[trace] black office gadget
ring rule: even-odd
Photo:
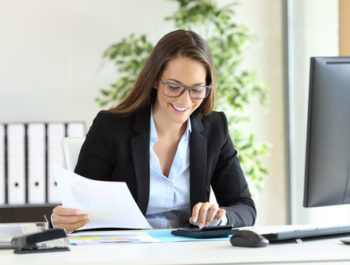
[[[347,245],[350,245],[350,239],[345,239],[340,241]]]
[[[210,238],[227,237],[232,234],[237,230],[233,230],[233,226],[229,225],[224,225],[226,226],[209,226],[201,228],[182,228],[171,231],[172,234],[176,236],[190,237],[193,238]]]
[[[232,246],[245,247],[263,247],[268,246],[269,242],[266,238],[259,234],[253,231],[249,230],[238,230],[231,236],[230,241],[230,242]]]
[[[303,206],[307,207],[330,206],[350,203],[350,57],[312,57],[310,61],[310,73],[307,130],[304,185],[304,197]],[[350,226],[333,226],[329,227],[319,227],[277,232],[263,235],[271,242],[277,242],[286,240],[341,235],[350,233]]]
[[[11,240],[11,245],[14,249],[14,253],[19,254],[31,253],[46,252],[65,251],[69,251],[69,248],[64,246],[51,246],[44,244],[39,244],[43,242],[67,237],[67,235],[64,229],[50,229],[42,232],[34,233],[21,236],[15,237]]]
[[[289,231],[283,231],[271,233],[262,234],[262,236],[269,240],[271,243],[278,242],[294,240],[301,239],[306,239],[319,238],[333,236],[337,236],[350,235],[350,224],[345,226],[330,226],[307,228],[300,229]]]
[[[304,198],[304,207],[326,206],[331,205],[350,204],[350,57],[312,57],[310,65],[310,79],[307,130],[306,152],[305,175]]]

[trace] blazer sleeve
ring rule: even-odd
[[[111,122],[109,118],[109,114],[105,111],[100,111],[97,115],[94,120],[92,125],[87,133],[85,141],[82,146],[75,169],[75,173],[91,179],[98,180],[109,180],[112,174],[113,168],[113,161],[111,160],[113,157],[113,151],[111,147],[111,143],[113,142],[111,130]]]
[[[217,200],[220,207],[225,209],[228,220],[228,224],[238,227],[245,226],[250,226],[255,223],[256,215],[256,210],[254,202],[251,197],[246,179],[242,170],[237,156],[237,152],[234,147],[228,131],[227,119],[224,113],[220,113],[221,123],[220,121],[223,131],[223,142],[215,169],[211,180],[211,184]]]

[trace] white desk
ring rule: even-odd
[[[272,244],[263,248],[248,248],[232,247],[228,241],[177,242],[175,243],[122,243],[87,246],[71,246],[71,251],[67,252],[26,254],[19,255],[13,254],[13,250],[0,250],[0,265],[17,265],[21,264],[34,265],[46,264],[53,265],[72,264],[76,265],[83,264],[162,264],[287,264],[297,264],[301,263],[306,264],[350,264],[350,245],[345,245],[340,242],[339,238],[331,239],[314,240],[301,243],[288,243]]]

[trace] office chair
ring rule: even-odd
[[[85,137],[67,137],[63,138],[62,143],[64,157],[66,169],[67,169],[73,172],[75,168],[78,158],[80,151],[82,145],[85,140]]]

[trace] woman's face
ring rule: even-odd
[[[180,97],[174,98],[169,97],[164,94],[164,85],[162,82],[158,81],[155,86],[157,89],[157,99],[156,99],[154,111],[158,112],[157,114],[169,119],[173,122],[179,124],[185,123],[191,114],[199,107],[203,100],[204,99],[191,99],[191,98],[187,89]],[[170,60],[166,68],[161,77],[162,81],[169,83],[183,85],[189,87],[196,85],[202,86],[206,86],[206,69],[202,63],[192,59],[184,57],[179,57]]]

